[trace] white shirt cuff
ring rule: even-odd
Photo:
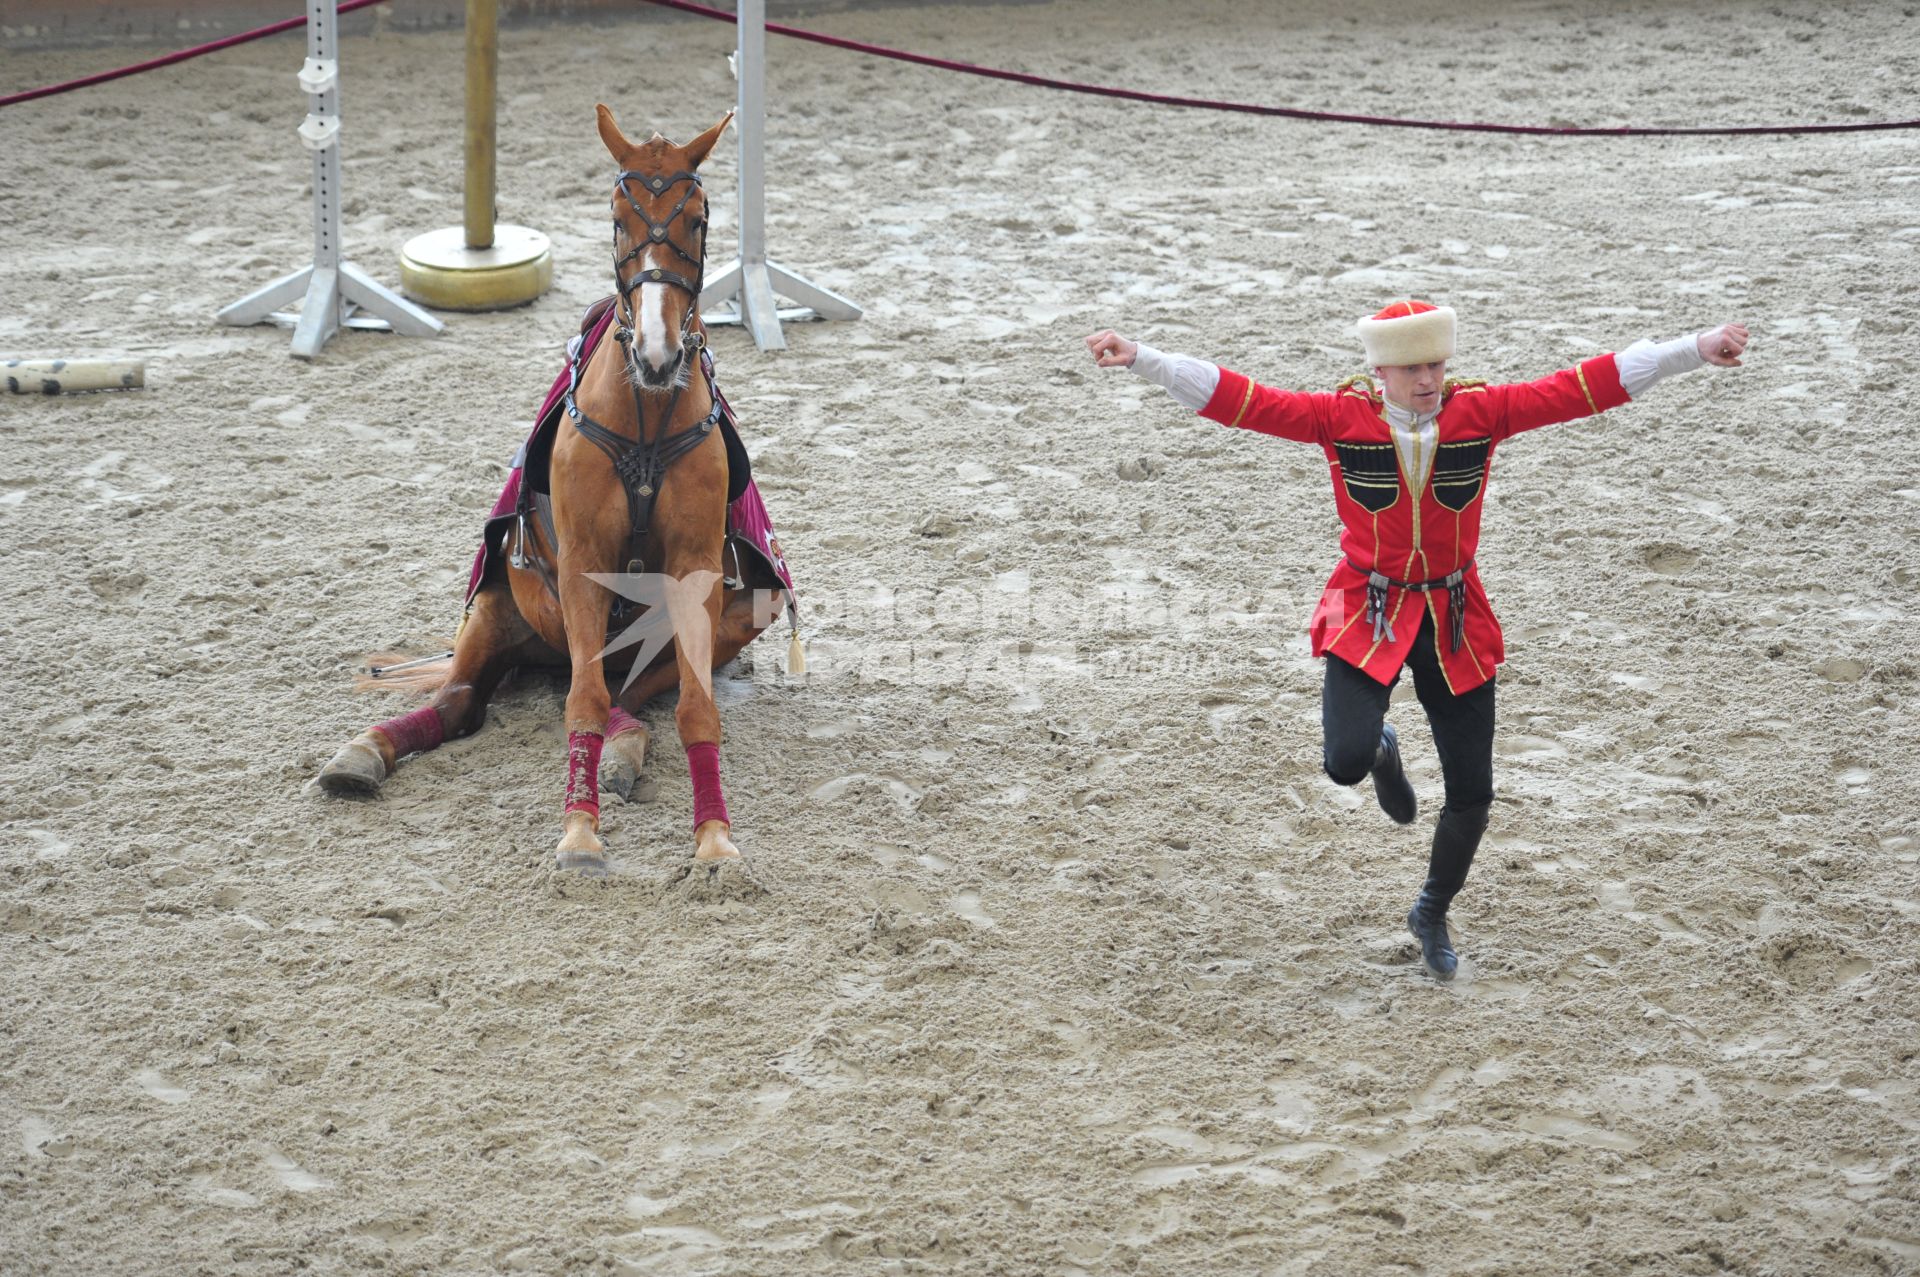
[[[1220,371],[1214,364],[1185,355],[1164,353],[1144,343],[1137,343],[1137,353],[1131,368],[1134,373],[1166,389],[1177,402],[1196,413],[1210,401],[1219,383]]]
[[[1705,362],[1698,349],[1698,333],[1657,344],[1645,339],[1636,342],[1615,356],[1622,386],[1631,399],[1637,400],[1663,378],[1703,367]]]

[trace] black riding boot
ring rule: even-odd
[[[1445,920],[1449,905],[1463,885],[1488,821],[1490,803],[1463,809],[1444,808],[1436,827],[1427,880],[1407,919],[1408,929],[1420,944],[1423,964],[1437,979],[1450,980],[1457,969],[1457,957],[1450,940]]]
[[[1382,810],[1397,823],[1403,825],[1412,823],[1417,817],[1417,796],[1403,769],[1396,732],[1392,725],[1384,725],[1371,773],[1376,798]]]

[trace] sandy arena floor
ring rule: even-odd
[[[721,678],[730,804],[767,894],[706,901],[666,885],[689,849],[689,786],[669,707],[654,706],[653,801],[608,807],[612,884],[568,892],[546,874],[563,784],[562,681],[534,673],[504,691],[484,732],[405,765],[375,802],[328,801],[307,784],[337,744],[404,703],[347,690],[365,652],[433,648],[451,632],[479,523],[583,305],[607,290],[606,158],[592,104],[684,140],[728,107],[728,27],[645,9],[614,25],[517,28],[503,38],[500,210],[554,237],[558,286],[529,310],[451,320],[436,342],[347,333],[311,365],[288,358],[285,330],[218,328],[213,312],[309,253],[296,36],[0,114],[0,354],[144,356],[145,393],[0,401],[1,732],[0,1269],[7,1273],[1480,1273],[1836,1274],[1920,1272],[1920,832],[1913,593],[1920,578],[1912,313],[1920,296],[1920,158],[1912,132],[1792,139],[1538,140],[1308,125],[1063,96],[771,40],[773,253],[868,307],[858,324],[792,326],[782,355],[721,331],[716,355],[809,605],[812,676],[790,681],[769,638]],[[1400,920],[1423,870],[1429,821],[1402,831],[1318,772],[1318,676],[1303,630],[1336,545],[1319,452],[1197,422],[1129,374],[1096,374],[1078,339],[1105,324],[1290,385],[1326,387],[1359,368],[1350,320],[1411,291],[1462,310],[1458,376],[1534,377],[1593,352],[1741,318],[1756,334],[1747,369],[1694,373],[1605,418],[1527,435],[1501,450],[1481,564],[1508,633],[1495,823],[1453,921],[1467,963],[1451,988],[1423,976]],[[1540,122],[1697,124],[1912,116],[1920,27],[1909,4],[1346,4],[1075,4],[837,8],[804,23],[884,43],[1101,82],[1346,111]],[[344,50],[349,255],[391,283],[407,236],[459,220],[459,33],[354,37]],[[0,55],[0,88],[75,76],[148,51]],[[1395,709],[1429,810],[1440,778],[1416,703]],[[719,258],[731,248],[732,140],[710,165]]]

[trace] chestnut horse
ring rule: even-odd
[[[730,470],[711,387],[699,364],[706,335],[697,310],[705,256],[706,200],[697,174],[732,115],[681,148],[658,134],[638,145],[623,136],[607,106],[599,105],[599,133],[620,170],[613,194],[616,341],[599,343],[580,371],[550,455],[551,525],[528,518],[507,534],[507,570],[476,593],[450,656],[388,683],[434,691],[429,706],[367,730],[341,749],[317,777],[328,792],[369,793],[391,775],[398,758],[479,729],[487,701],[505,675],[517,665],[569,665],[567,790],[556,860],[561,870],[606,871],[598,807],[602,748],[610,771],[630,783],[644,763],[649,731],[632,715],[652,696],[678,686],[676,724],[689,761],[694,793],[694,860],[713,867],[738,857],[719,780],[720,725],[709,672],[732,658],[771,621],[744,579],[730,590],[722,573]],[[636,560],[664,584],[653,601],[668,612],[674,640],[660,657],[611,695],[603,660],[615,594],[593,576],[633,569]]]

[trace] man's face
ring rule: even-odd
[[[1394,403],[1423,414],[1438,407],[1445,374],[1446,360],[1420,364],[1376,367],[1375,372],[1380,378],[1386,398]]]

